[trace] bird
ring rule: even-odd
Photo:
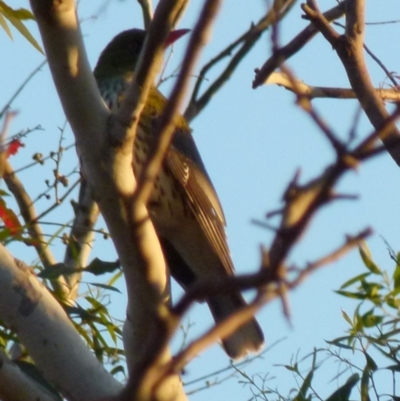
[[[182,115],[178,115],[174,133],[159,173],[155,180],[147,207],[161,245],[170,274],[184,289],[188,289],[199,280],[208,279],[213,280],[234,275],[234,266],[230,255],[225,232],[225,217],[219,199],[194,141],[189,125]],[[138,29],[129,29],[116,35],[102,52],[94,69],[94,74],[101,96],[111,111],[117,110],[132,79],[137,62],[146,37],[146,31]],[[153,85],[141,115],[134,145],[132,166],[135,177],[139,178],[150,150],[157,138],[155,130],[158,118],[168,101],[157,88]],[[239,359],[252,352],[258,352],[263,345],[264,339],[262,331],[257,321],[253,319],[239,328],[231,335],[221,342],[230,359]],[[246,304],[240,292],[236,292],[210,296],[206,301],[216,323],[224,320]]]

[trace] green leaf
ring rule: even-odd
[[[94,298],[90,296],[88,296],[84,298],[91,304],[94,309],[94,310],[89,311],[92,313],[95,312],[97,313],[101,311],[107,311],[106,307],[97,300]]]
[[[99,258],[96,258],[86,267],[85,271],[89,272],[97,276],[102,274],[114,272],[115,270],[120,269],[121,265],[119,261],[113,262],[109,262],[103,261]]]
[[[361,280],[361,285],[363,289],[367,294],[370,297],[376,297],[378,294],[379,290],[383,288],[384,287],[380,284],[375,282],[369,282],[365,280]]]
[[[119,365],[118,366],[114,368],[109,372],[113,375],[116,375],[117,373],[121,373],[125,375],[125,368],[124,370],[123,366]]]
[[[71,274],[72,269],[68,268],[64,263],[58,263],[56,264],[48,267],[44,269],[39,273],[38,272],[37,276],[44,279],[52,280],[55,280],[61,276],[67,274]]]
[[[359,375],[357,374],[352,374],[354,375],[350,376],[346,383],[341,387],[334,392],[326,401],[348,401],[349,399],[352,388],[356,385],[359,380]]]
[[[13,39],[12,33],[8,25],[6,20],[2,14],[0,9],[0,25],[5,31],[10,38],[11,39]]]
[[[382,274],[381,271],[377,265],[373,262],[372,257],[372,256],[367,245],[365,241],[362,241],[360,246],[359,247],[359,251],[362,259],[366,267],[373,273],[378,274]]]
[[[382,369],[386,369],[394,372],[400,372],[400,365],[395,364],[397,365],[392,365],[384,368]]]
[[[309,396],[307,399],[306,395],[311,385],[312,380],[314,371],[314,369],[312,369],[308,374],[304,380],[302,385],[298,393],[294,398],[294,401],[306,401],[312,398]]]
[[[397,310],[400,306],[400,299],[392,296],[388,296],[386,299],[386,303],[391,307]]]
[[[366,294],[365,293],[344,291],[340,290],[336,290],[338,291],[334,291],[338,294],[346,297],[355,299],[364,300],[368,298]]]
[[[353,340],[353,337],[351,336],[344,336],[346,337],[341,337],[333,340],[331,341],[325,340],[326,343],[339,347],[340,348],[353,350],[353,347],[346,344],[343,344],[342,341],[348,341]]]
[[[292,371],[297,373],[299,372],[298,369],[298,365],[296,362],[293,366],[289,365],[284,365],[284,366],[287,370]]]
[[[6,18],[7,18],[12,25],[41,53],[45,54],[38,43],[25,26],[21,21],[25,19],[33,19],[32,15],[29,11],[24,9],[14,10],[8,6],[2,1],[0,0],[0,15],[2,14]],[[8,27],[7,27],[6,31],[12,39],[12,35]],[[4,29],[4,25],[2,24],[2,25]]]
[[[398,264],[397,264],[395,269],[393,273],[394,288],[396,289],[400,288],[400,265]]]
[[[369,276],[372,273],[364,273],[362,274],[361,274],[352,278],[344,283],[340,288],[343,289],[355,283],[356,282],[361,281]]]
[[[383,318],[383,316],[374,315],[374,309],[371,309],[371,310],[365,313],[361,318],[363,325],[363,326],[368,328],[377,326],[378,324],[382,322]]]
[[[17,19],[22,20],[34,20],[34,16],[29,10],[22,8],[20,8],[15,10],[8,6],[4,1],[0,0],[0,9],[3,13],[11,16]]]
[[[366,368],[367,368],[372,371],[376,371],[378,368],[377,364],[376,363],[373,359],[369,354],[365,352],[364,354],[366,358],[367,362]]]
[[[340,311],[342,312],[342,315],[345,320],[352,326],[353,324],[352,320],[350,318],[344,310]]]
[[[362,376],[360,389],[361,401],[368,401],[370,400],[369,395],[369,384],[370,374],[370,370],[367,363],[367,366],[364,368]]]
[[[97,283],[87,283],[89,284],[93,286],[94,286],[116,292],[121,293],[121,291],[115,287],[103,284]]]

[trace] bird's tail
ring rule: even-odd
[[[239,359],[251,352],[258,352],[264,342],[264,339],[262,331],[255,318],[241,327],[230,336],[222,341],[226,353],[233,359]],[[227,294],[215,296],[207,300],[209,307],[217,324],[228,317],[246,304],[241,294],[235,293],[237,294]]]

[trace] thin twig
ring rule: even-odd
[[[39,66],[34,69],[23,82],[20,86],[8,101],[0,112],[0,119],[2,118],[4,114],[8,109],[11,105],[13,101],[14,101],[29,82],[41,69],[47,62],[47,60],[45,60],[39,64]]]
[[[11,164],[7,161],[5,165],[5,172],[4,179],[7,186],[13,195],[19,207],[22,216],[26,225],[33,244],[44,267],[49,267],[55,264],[56,260],[53,255],[44,237],[41,227],[37,221],[38,217],[32,201],[24,186],[13,170]]]
[[[287,60],[300,50],[318,33],[318,29],[311,23],[286,45],[277,50],[264,64],[261,68],[256,70],[256,75],[252,85],[254,89],[263,84],[267,80],[269,76]],[[328,21],[332,21],[341,17],[344,15],[344,10],[345,4],[350,0],[345,0],[323,14]]]
[[[305,268],[301,269],[297,277],[287,285],[291,290],[299,286],[309,275],[313,273],[318,269],[334,262],[341,258],[351,250],[358,245],[373,233],[372,229],[369,228],[365,229],[355,236],[347,237],[345,243],[337,249],[331,253],[321,258],[314,262],[308,263]]]
[[[251,26],[248,30],[207,63],[201,70],[196,82],[192,95],[187,108],[184,114],[185,118],[189,121],[193,120],[207,105],[218,90],[220,90],[229,79],[240,63],[261,37],[262,33],[270,27],[274,23],[282,19],[296,2],[293,0],[287,0],[283,2],[279,0],[276,0],[265,16],[260,19],[256,24]],[[219,75],[200,96],[200,89],[206,79],[207,73],[221,61],[227,57],[231,57],[230,62]],[[232,57],[232,54],[238,46],[239,48]],[[277,16],[276,8],[279,11]]]

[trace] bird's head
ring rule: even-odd
[[[146,36],[146,31],[139,29],[131,29],[122,32],[113,38],[111,42],[104,49],[101,54],[94,70],[94,74],[97,79],[104,77],[109,77],[113,75],[126,76],[132,75],[140,55]],[[189,31],[181,28],[181,30],[172,31],[167,38],[165,45],[167,47]]]

